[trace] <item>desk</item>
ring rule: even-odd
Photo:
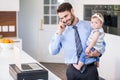
[[[12,50],[4,50],[0,48],[0,80],[12,80],[14,79],[10,76],[9,71],[9,64],[16,64],[27,63],[32,63],[33,62],[40,63],[38,62],[30,56],[25,52],[22,50],[21,50],[14,46],[14,49]],[[47,69],[48,71],[48,79],[51,80],[62,80],[50,71]],[[45,68],[44,66],[40,64],[42,66]]]

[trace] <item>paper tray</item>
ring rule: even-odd
[[[48,71],[46,70],[37,63],[24,63],[26,64],[21,64],[21,68],[20,66],[17,65],[19,64],[10,64],[9,67],[9,71],[10,75],[15,79],[13,80],[38,80],[36,79],[48,80]]]

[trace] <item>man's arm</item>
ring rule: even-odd
[[[93,51],[95,52],[91,51],[90,54],[88,54],[88,57],[100,57],[104,54],[105,50],[106,44],[107,43],[103,42],[103,50],[100,51],[102,52],[98,52],[97,50]]]
[[[58,54],[62,46],[61,43],[61,38],[62,36],[55,33],[55,34],[52,39],[49,45],[49,52],[54,55]]]
[[[59,22],[58,31],[56,32],[49,45],[49,52],[54,55],[58,53],[59,53],[59,52],[62,47],[61,40],[62,42],[62,34],[64,31],[66,27],[64,24],[65,23]]]
[[[102,54],[96,50],[93,52],[94,51],[89,52],[91,53],[86,56],[90,57],[100,57]]]

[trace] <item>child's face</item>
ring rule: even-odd
[[[91,21],[91,25],[93,29],[97,29],[101,28],[103,23],[97,18],[92,18]]]

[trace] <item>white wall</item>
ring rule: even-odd
[[[119,69],[120,67],[120,63],[119,65],[120,61],[120,55],[119,57],[120,53],[120,36],[110,35],[112,34],[106,34],[105,36],[106,46],[106,50],[104,54],[101,58],[99,70],[100,76],[101,76],[107,80],[120,80],[120,75],[119,77],[120,73]]]
[[[22,39],[23,45],[23,50],[25,51],[30,55],[37,60],[37,59],[41,58],[38,56],[41,56],[40,48],[38,44],[40,44],[37,42],[41,41],[37,38],[39,37],[39,33],[38,33],[40,22],[39,23],[40,19],[39,20],[40,16],[40,0],[34,0],[36,1],[32,0],[20,0],[20,10],[18,14],[18,32],[19,32],[18,36]]]
[[[101,58],[100,66],[99,68],[99,72],[100,76],[101,76],[107,80],[120,80],[120,75],[119,77],[120,73],[119,71],[120,63],[119,65],[120,61],[120,55],[119,57],[120,51],[120,36],[110,35],[112,34],[106,34],[105,36],[105,40],[107,44],[105,53],[104,54]],[[109,4],[114,5],[120,5],[120,0],[69,0],[73,6],[75,10],[76,15],[81,19],[83,19],[84,15],[83,12],[83,8],[84,4],[91,4],[106,5],[111,5]]]
[[[19,11],[19,0],[0,0],[0,11]]]

